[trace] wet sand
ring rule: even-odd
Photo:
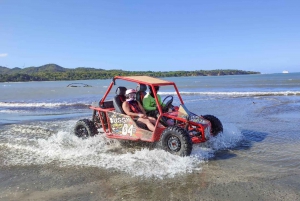
[[[45,200],[49,201],[60,200],[150,200],[234,200],[238,201],[243,200],[284,200],[293,201],[300,200],[300,176],[299,172],[291,172],[277,176],[276,172],[281,168],[271,167],[265,167],[265,171],[255,171],[263,169],[260,164],[253,162],[249,163],[245,163],[237,157],[226,161],[226,154],[229,158],[233,153],[221,153],[212,160],[204,164],[202,170],[192,173],[165,179],[133,177],[122,172],[110,170],[88,167],[58,167],[57,164],[41,166],[22,166],[8,167],[2,166],[0,170],[0,201],[13,200],[25,200],[36,201]]]

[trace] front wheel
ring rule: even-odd
[[[158,146],[162,149],[171,153],[175,155],[184,156],[188,156],[191,154],[192,148],[192,142],[189,135],[188,134],[183,128],[175,126],[170,126],[164,130],[160,138],[160,141],[158,142]]]
[[[96,134],[97,134],[97,130],[93,122],[88,119],[82,119],[77,122],[74,129],[74,132],[77,137],[84,138],[84,139],[88,137],[93,136]]]
[[[220,120],[216,117],[212,115],[203,115],[203,118],[211,122],[211,124],[212,128],[211,133],[213,136],[217,136],[219,133],[223,132],[223,126]]]

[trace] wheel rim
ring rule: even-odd
[[[181,143],[178,137],[172,136],[168,139],[167,144],[168,142],[168,146],[170,150],[175,152],[179,151],[181,147]]]
[[[87,137],[88,135],[88,131],[85,127],[81,126],[77,129],[76,135],[79,137]]]

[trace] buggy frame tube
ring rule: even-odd
[[[112,86],[114,85],[114,81],[112,81],[107,90],[106,91],[106,92],[102,99],[101,98],[99,105],[100,103],[100,107],[102,104],[105,100],[107,96],[111,90]]]

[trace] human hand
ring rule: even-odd
[[[141,118],[145,118],[147,116],[143,114],[139,114],[137,115]]]

